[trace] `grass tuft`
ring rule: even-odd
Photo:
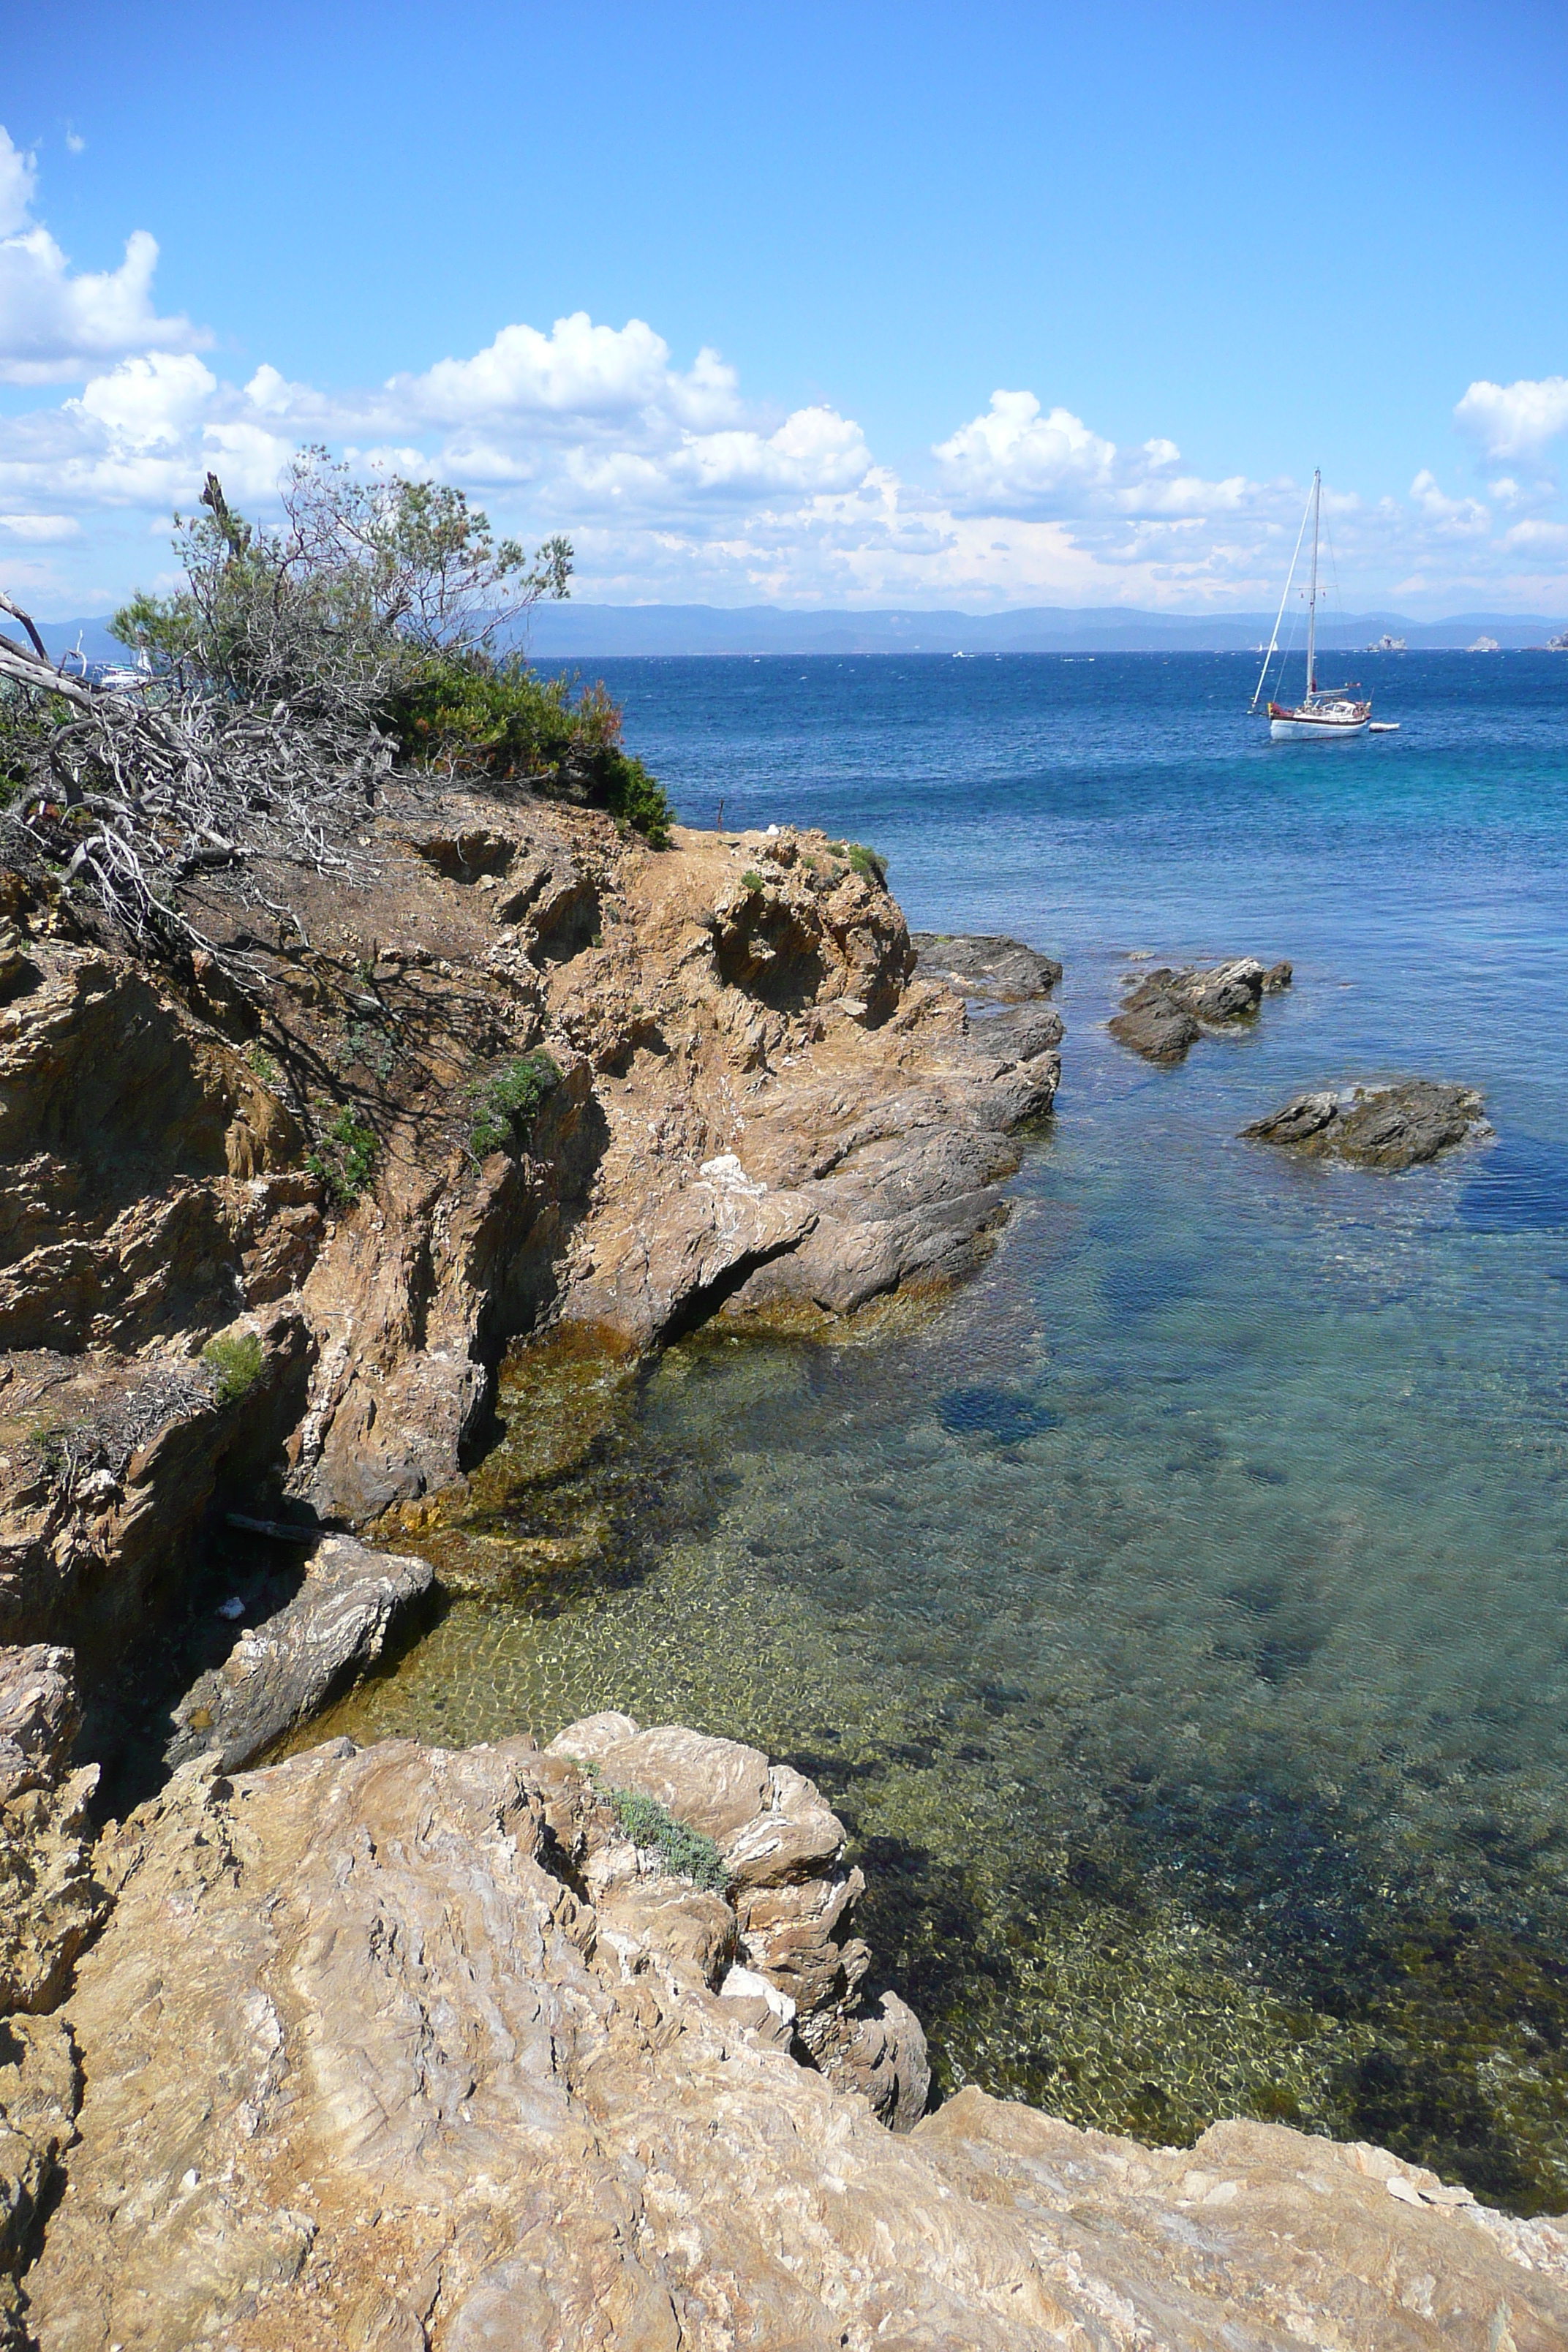
[[[661,1803],[630,1790],[615,1788],[605,1791],[626,1834],[639,1849],[656,1852],[670,1873],[690,1879],[696,1885],[722,1893],[728,1882],[721,1851],[710,1838],[677,1820]]]

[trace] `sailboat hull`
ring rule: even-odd
[[[1365,734],[1371,722],[1366,715],[1346,719],[1294,715],[1289,717],[1270,717],[1270,736],[1272,740],[1341,740]]]

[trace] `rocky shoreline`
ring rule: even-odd
[[[1144,2149],[968,2090],[921,2119],[926,2074],[919,2026],[893,1994],[868,2010],[842,1829],[810,1781],[738,1744],[603,1716],[572,1727],[542,1751],[526,1738],[466,1751],[337,1740],[248,1776],[195,1762],[99,1846],[93,1863],[110,1911],[58,2013],[13,2019],[0,2068],[12,2259],[42,2246],[10,2302],[11,2341],[51,2347],[472,2347],[882,2346],[1281,2347],[1305,2340],[1424,2348],[1472,2341],[1545,2352],[1568,2330],[1568,2229],[1508,2219],[1387,2155],[1250,2122],[1216,2125],[1190,2151]]]
[[[1559,2344],[1568,2333],[1568,2235],[1494,2214],[1394,2158],[1253,2124],[1217,2126],[1193,2152],[1149,2152],[967,2091],[927,2117],[924,2037],[853,1929],[861,1885],[837,1818],[810,1780],[739,1744],[595,1716],[541,1749],[526,1738],[470,1750],[334,1740],[249,1771],[382,1656],[432,1594],[430,1562],[393,1549],[483,1454],[501,1357],[545,1328],[633,1359],[706,1321],[798,1331],[968,1274],[1005,1222],[1016,1131],[1049,1110],[1060,1074],[1053,960],[1006,939],[911,936],[873,860],[808,831],[677,835],[659,854],[595,813],[403,776],[366,816],[354,871],[202,907],[205,934],[258,976],[247,995],[199,955],[183,973],[142,965],[56,881],[0,874],[0,1957],[4,2342],[50,2347],[552,2345],[1281,2345],[1342,2322],[1370,2344]],[[1174,1033],[1247,1017],[1289,967],[1151,973],[1128,1005],[1167,1060]],[[99,1773],[132,1746],[137,1708],[154,1795],[104,1826]],[[166,1629],[196,1610],[200,1671],[175,1680]],[[205,1566],[248,1544],[257,1559],[220,1591]]]

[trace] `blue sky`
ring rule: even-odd
[[[1321,7],[1290,16],[1220,6],[467,7],[160,7],[137,19],[88,2],[65,41],[47,16],[16,14],[0,80],[0,582],[52,614],[97,610],[169,569],[165,517],[215,464],[236,499],[263,509],[291,447],[319,438],[373,465],[458,479],[509,529],[571,533],[586,599],[994,605],[1042,602],[1258,608],[1277,593],[1313,464],[1323,466],[1341,586],[1350,604],[1568,611],[1568,10],[1560,5]]]

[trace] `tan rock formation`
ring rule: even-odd
[[[1294,2352],[1304,2344],[1378,2352],[1555,2352],[1568,2338],[1568,2229],[1494,2215],[1385,2155],[1253,2124],[1217,2126],[1191,2151],[1150,2151],[967,2092],[900,2137],[881,2128],[866,2101],[788,2054],[760,1968],[728,1993],[741,1916],[716,1894],[681,1886],[617,1839],[614,1808],[583,1769],[521,1740],[454,1755],[396,1741],[360,1753],[341,1742],[228,1783],[189,1768],[103,1847],[119,1906],[79,1970],[68,2017],[84,2073],[69,2182],[24,2284],[27,2321],[43,2352],[156,2352],[203,2344],[239,2352],[610,2347],[681,2352],[1071,2347],[1071,2352]],[[684,1803],[706,1780],[705,1814],[736,1867],[835,1868],[816,1792],[743,1749],[598,1717],[566,1738]]]
[[[494,1367],[509,1341],[558,1315],[641,1349],[720,1308],[844,1312],[879,1292],[961,1274],[1005,1212],[994,1186],[1016,1162],[1006,1132],[1052,1101],[1060,1021],[1038,1003],[970,1028],[961,991],[921,980],[897,903],[819,835],[678,836],[657,856],[595,814],[402,777],[365,822],[361,867],[348,877],[278,877],[270,909],[216,898],[200,919],[256,976],[244,999],[202,954],[184,976],[142,971],[55,886],[4,875],[8,947],[0,957],[0,1638],[72,1640],[90,1677],[123,1651],[180,1583],[205,1525],[267,1484],[328,1518],[359,1524],[453,1479],[482,1433]],[[542,1050],[560,1076],[508,1147],[475,1159],[475,1111],[486,1087]],[[243,1400],[226,1394],[201,1353],[223,1331],[260,1340],[260,1365]]]
[[[87,1808],[100,1776],[94,1764],[72,1769],[71,1754],[81,1719],[70,1653],[47,1644],[0,1651],[0,2016],[52,2010],[64,1991],[73,1960],[105,1914],[106,1897],[93,1878]]]

